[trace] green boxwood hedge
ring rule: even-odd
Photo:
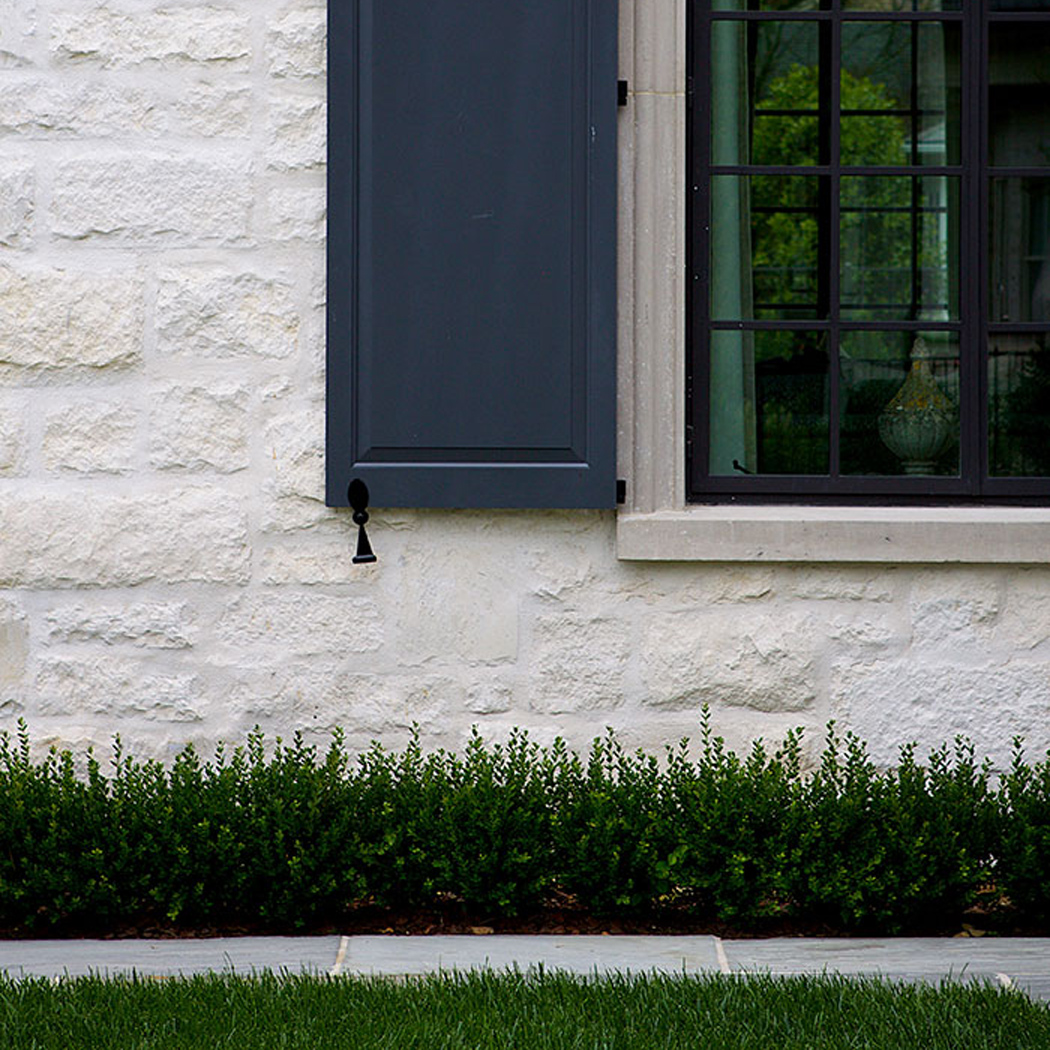
[[[0,929],[38,935],[154,920],[189,927],[246,925],[291,930],[335,924],[363,903],[397,910],[457,902],[468,913],[516,916],[567,896],[597,915],[618,916],[665,911],[748,930],[777,920],[852,932],[892,934],[956,927],[969,908],[982,907],[988,924],[1032,928],[1050,921],[1050,758],[1028,765],[1017,740],[1012,768],[997,776],[963,739],[918,761],[913,746],[904,746],[894,769],[877,769],[859,738],[837,736],[832,723],[818,766],[802,770],[800,730],[772,755],[760,743],[740,758],[712,734],[705,710],[696,758],[684,740],[661,756],[625,752],[611,731],[582,756],[559,741],[542,748],[516,730],[505,744],[486,745],[476,732],[461,756],[441,750],[424,754],[415,736],[402,753],[376,745],[352,761],[338,732],[323,756],[299,737],[269,748],[259,730],[233,751],[221,748],[206,762],[188,745],[169,767],[125,755],[118,737],[107,769],[89,752],[84,776],[68,751],[32,761],[27,727],[0,736]]]

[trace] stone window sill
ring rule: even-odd
[[[647,513],[620,512],[617,528],[617,553],[620,560],[748,562],[830,562],[1016,564],[1044,564],[1050,562],[1050,507],[950,507],[850,507],[705,505]]]

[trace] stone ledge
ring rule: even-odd
[[[862,562],[950,564],[1050,564],[1050,507],[847,507],[717,505],[644,513],[620,513],[617,528],[617,556],[622,560],[748,562]]]

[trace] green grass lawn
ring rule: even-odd
[[[1017,992],[989,986],[946,984],[940,987],[891,985],[873,979],[737,977],[654,977],[587,980],[558,974],[439,976],[409,980],[215,975],[168,980],[78,978],[52,982],[36,978],[18,982],[0,979],[0,1047],[21,1050],[122,1050],[237,1047],[245,1050],[350,1048],[553,1048],[661,1048],[777,1050],[840,1048],[955,1050],[1050,1048],[1050,1008]]]

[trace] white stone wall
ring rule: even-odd
[[[417,722],[428,745],[459,747],[473,723],[491,738],[523,725],[544,742],[561,733],[579,747],[611,724],[627,744],[655,748],[695,733],[701,704],[735,747],[804,724],[815,746],[829,717],[863,734],[883,761],[907,738],[934,743],[966,731],[1001,763],[1016,732],[1042,750],[1050,739],[1050,569],[1001,566],[781,565],[620,561],[613,512],[377,512],[370,531],[380,562],[359,568],[349,562],[355,536],[347,514],[323,507],[325,7],[297,0],[133,0],[86,4],[72,0],[0,0],[0,726],[25,716],[38,743],[105,746],[117,731],[138,755],[168,757],[185,743],[238,739],[257,722],[271,735],[302,729],[317,743],[339,724],[357,748],[376,736],[396,747]],[[635,144],[660,135],[654,116],[681,102],[673,83],[646,88],[635,79],[634,107],[623,118],[623,228],[632,236],[634,190],[644,196],[646,173]],[[658,339],[636,276],[625,288],[621,340]],[[658,59],[662,25],[647,44],[635,4],[623,0],[624,47]]]

